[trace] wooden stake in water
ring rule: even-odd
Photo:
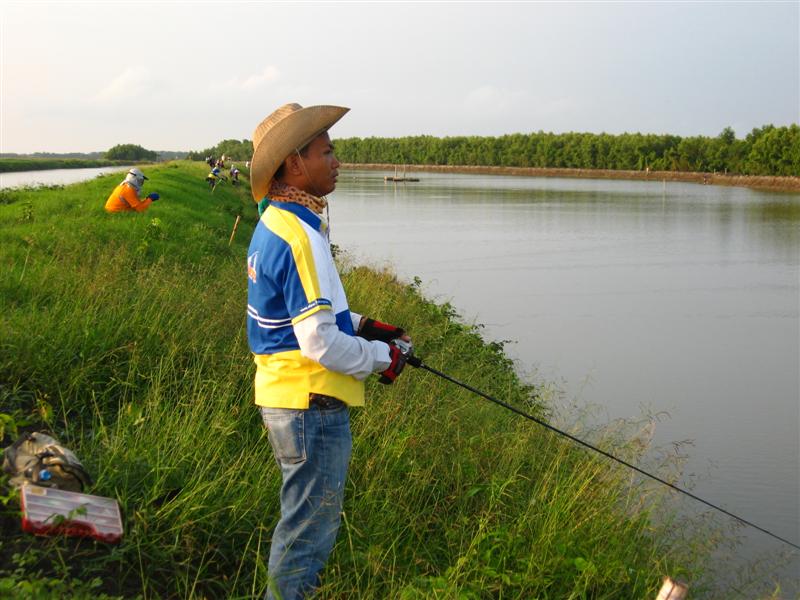
[[[656,600],[684,600],[688,592],[688,584],[679,581],[675,581],[668,577],[665,577],[663,583]]]
[[[240,215],[237,215],[237,216],[229,241],[229,246],[231,245],[235,235],[238,225],[240,221]]]

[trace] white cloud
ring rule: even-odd
[[[141,66],[133,66],[127,68],[113,79],[92,98],[95,103],[102,104],[115,104],[127,99],[144,95],[147,91],[147,89],[152,83],[152,76],[150,71],[147,67]]]
[[[274,82],[280,78],[281,74],[278,68],[273,65],[268,65],[259,72],[243,78],[236,77],[225,82],[224,87],[233,88],[244,90],[252,90]]]

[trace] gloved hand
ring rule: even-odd
[[[389,344],[394,340],[403,336],[405,331],[401,328],[368,318],[362,320],[356,335],[368,340],[378,340]]]
[[[157,193],[151,193],[146,197],[149,199],[154,202],[155,201],[157,201],[160,197],[161,196]]]
[[[385,384],[392,384],[402,371],[406,363],[406,356],[402,350],[394,343],[389,343],[389,348],[391,363],[389,367],[381,373],[379,380],[380,383]]]

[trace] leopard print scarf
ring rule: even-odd
[[[273,179],[267,195],[273,201],[297,203],[308,208],[318,215],[322,215],[323,211],[327,205],[327,199],[324,197],[317,197],[304,191]]]

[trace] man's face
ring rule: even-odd
[[[335,188],[340,164],[334,154],[334,149],[328,134],[324,132],[315,138],[308,146],[307,155],[301,155],[303,172],[308,185],[303,187],[305,191],[318,196],[323,196],[332,192]]]

